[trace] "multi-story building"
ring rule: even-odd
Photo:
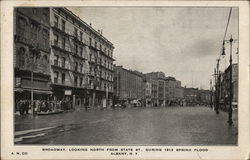
[[[145,97],[144,95],[145,99],[145,102],[146,106],[151,106],[152,92],[152,83],[148,81],[146,81],[144,82],[145,88]]]
[[[203,105],[207,105],[211,103],[211,92],[208,90],[201,89],[198,91],[198,95],[197,99],[199,104]]]
[[[175,99],[178,100],[185,98],[184,97],[183,88],[181,86],[181,81],[177,80],[176,79],[175,86]]]
[[[186,88],[185,86],[184,91],[184,96],[185,100],[187,103],[187,105],[194,105],[198,103],[198,93],[199,95],[198,90],[199,92],[198,88]]]
[[[117,99],[126,101],[130,102],[133,100],[141,100],[144,98],[143,87],[143,74],[139,72],[125,69],[123,66],[115,66],[115,92]]]
[[[229,104],[230,92],[230,66],[222,73],[220,73],[217,82],[218,82],[217,85],[218,90],[217,94],[219,95],[219,101],[220,105],[224,106],[225,107]],[[232,98],[233,98],[232,100],[233,104],[237,105],[238,99],[238,64],[232,64]]]
[[[147,73],[145,74],[147,81],[151,82],[152,84],[152,102],[154,105],[161,106],[165,104],[165,88],[164,90],[165,82],[165,74],[162,72],[150,72],[152,73]]]
[[[112,102],[114,69],[113,66],[113,51],[114,47],[112,43],[105,38],[100,31],[96,31],[89,25],[83,21],[76,15],[66,8],[27,8],[15,8],[14,25],[14,56],[15,78],[15,100],[24,99],[31,99],[31,95],[34,95],[34,99],[47,99],[60,100],[67,99],[71,101],[74,106],[84,106],[82,104],[94,106],[106,106],[107,102]],[[34,94],[31,94],[32,90]]]
[[[171,76],[165,78],[165,91],[166,95],[165,93],[166,104],[169,104],[174,101],[179,101],[184,98],[184,92],[182,87],[181,86],[181,81],[177,80],[173,77],[169,77]]]
[[[15,8],[14,11],[14,61],[15,93],[15,101],[24,100],[30,100],[32,94],[34,97],[34,99],[47,99],[51,93],[50,88],[50,76],[49,59],[50,55],[49,36],[50,25],[49,20],[49,8]],[[30,93],[33,91],[33,94]]]
[[[176,92],[175,94],[176,90],[175,92],[176,83],[176,79],[173,77],[169,77],[171,76],[165,78],[165,93],[166,91],[165,98],[167,103],[171,103],[170,102],[175,100],[175,96]]]
[[[112,99],[111,98],[113,91],[113,48],[114,50],[113,44],[106,39],[100,32],[96,31],[90,26],[66,8],[50,8],[51,14],[50,13],[51,29],[50,35],[51,51],[51,67],[52,89],[54,94],[57,99],[63,99],[67,97],[73,101],[74,106],[90,105],[95,106],[101,106],[106,105],[106,98]]]

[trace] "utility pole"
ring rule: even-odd
[[[219,114],[219,82],[220,84],[219,79],[219,63],[220,59],[217,59],[217,66],[216,71],[217,69],[216,78],[216,83],[217,81],[216,86],[216,104],[215,108],[216,114]]]
[[[216,69],[215,67],[214,71],[215,85],[214,84],[215,89],[214,94],[214,111],[217,105],[217,84],[216,73]]]
[[[212,101],[212,80],[210,78],[210,104],[211,110],[213,106]]]

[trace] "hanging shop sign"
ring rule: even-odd
[[[65,95],[72,95],[72,90],[65,90]]]
[[[20,87],[21,85],[21,78],[20,77],[16,77],[15,80],[15,87]]]

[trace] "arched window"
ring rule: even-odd
[[[42,61],[45,65],[47,63],[47,59],[48,61],[47,55],[43,55]]]
[[[21,47],[22,48],[19,48],[18,52],[18,56],[17,60],[18,60],[19,67],[23,67],[25,63],[25,56],[24,58],[25,54],[25,48]]]

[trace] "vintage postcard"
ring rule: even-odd
[[[249,159],[249,2],[243,1],[99,1],[1,1],[1,159],[8,159],[228,159],[237,160]]]

